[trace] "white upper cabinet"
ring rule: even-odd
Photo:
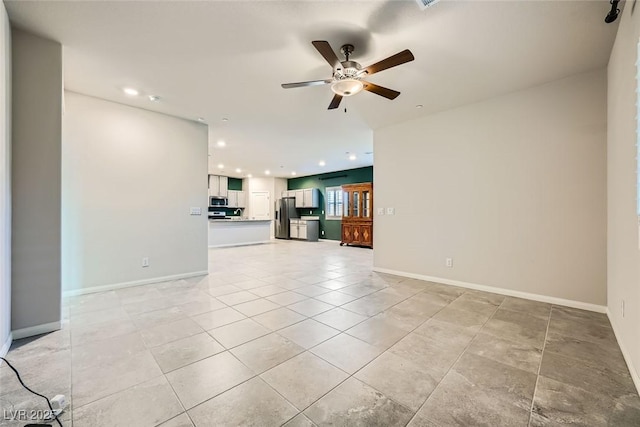
[[[319,208],[319,190],[316,188],[311,188],[309,189],[304,189],[303,200],[303,208]]]
[[[282,197],[295,197],[295,208],[320,208],[319,197],[319,188],[307,188],[309,189],[288,190],[282,191]]]
[[[219,196],[219,184],[220,180],[218,179],[221,177],[214,175],[209,175],[209,196]]]
[[[238,204],[238,191],[232,190],[228,190],[228,202],[227,207],[231,208],[235,208],[239,207]]]
[[[219,196],[226,197],[228,197],[228,177],[224,176],[220,176],[219,179]]]
[[[209,196],[213,196],[228,197],[228,177],[225,176],[209,175]]]
[[[300,189],[302,190],[295,190],[294,194],[295,198],[295,207],[297,208],[304,207],[304,190]]]
[[[246,206],[245,192],[236,190],[228,190],[228,203],[227,208],[245,208]]]

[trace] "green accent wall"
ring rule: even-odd
[[[242,186],[242,179],[228,177],[228,190],[233,190],[240,191],[243,189]]]
[[[340,186],[345,184],[349,184],[367,182],[373,182],[373,166],[367,167],[295,178],[288,180],[288,190],[292,190],[308,188],[318,188],[320,192],[320,208],[316,209],[301,208],[297,211],[302,215],[315,215],[320,217],[320,238],[335,240],[341,240],[341,220],[326,220],[324,212],[326,208],[325,203],[325,191],[326,187]],[[325,232],[324,237],[321,231]]]

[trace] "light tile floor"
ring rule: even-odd
[[[160,426],[168,427],[244,425],[267,426],[353,425],[372,426],[556,426],[565,424],[591,426],[640,426],[640,401],[606,316],[588,312],[372,272],[372,250],[342,247],[332,242],[309,243],[280,241],[267,245],[209,250],[209,276],[68,298],[64,303],[64,326],[61,331],[15,342],[8,356],[30,387],[49,396],[61,393],[71,397],[72,407],[62,417],[64,426]],[[42,401],[23,390],[5,365],[0,368],[0,408],[5,418],[16,410],[45,409]],[[1,426],[24,426],[24,422],[3,421]]]

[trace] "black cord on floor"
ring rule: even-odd
[[[46,400],[48,406],[52,414],[60,427],[64,427],[63,426],[57,415],[53,409],[51,405],[50,401],[47,397],[32,390],[25,384],[21,378],[19,373],[15,367],[13,367],[9,361],[2,357],[0,357],[0,360],[4,361],[8,366],[16,374],[17,378],[20,383],[26,390],[35,395],[41,397]]]

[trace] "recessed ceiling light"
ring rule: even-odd
[[[240,173],[243,171],[239,168],[236,168],[236,173]]]
[[[222,164],[218,164],[218,168],[221,169],[225,168],[224,167],[224,165]]]
[[[326,165],[325,161],[320,161],[319,163],[319,167],[320,166],[322,167]]]
[[[349,160],[356,160],[356,158],[357,158],[355,154],[351,154],[350,156],[349,154]]]
[[[199,117],[198,116],[197,121],[202,122],[206,121],[205,120],[203,117]]]
[[[271,171],[270,173],[270,170],[265,170],[265,175],[270,175]]]
[[[159,102],[161,98],[159,96],[155,95],[151,95],[148,97],[150,101],[155,102]]]
[[[295,170],[294,172],[293,170],[291,173],[292,176],[295,176],[296,174]]]
[[[220,147],[224,147],[226,146],[226,142],[224,140],[221,140],[217,141],[217,146]]]
[[[133,88],[124,88],[123,90],[125,94],[129,95],[130,96],[135,96],[139,95],[139,91]]]
[[[416,108],[421,109],[419,108],[423,108],[423,105],[422,104],[418,104],[417,103]]]
[[[365,152],[365,154],[370,155],[374,153],[371,151],[367,151],[369,152]]]
[[[227,118],[223,117],[222,120],[223,122],[227,122],[230,120]]]

